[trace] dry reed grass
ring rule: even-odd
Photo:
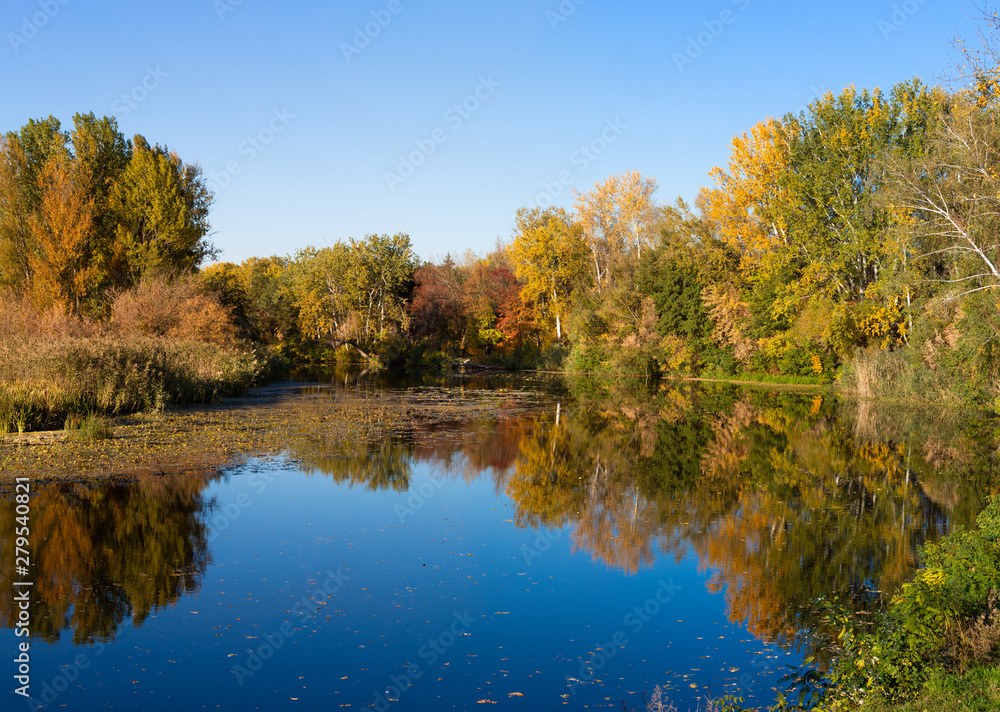
[[[99,322],[66,315],[54,309],[39,309],[30,299],[0,292],[0,433],[60,428],[70,414],[116,414],[159,409],[168,403],[181,404],[211,401],[219,396],[236,393],[269,377],[277,360],[234,341],[235,328],[224,308],[202,289],[194,276],[174,280],[156,279],[114,297],[109,322]]]

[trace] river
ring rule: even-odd
[[[728,694],[759,706],[773,702],[784,677],[811,657],[824,664],[821,598],[872,614],[919,566],[921,545],[973,520],[998,485],[992,441],[981,423],[949,411],[914,412],[839,401],[826,394],[669,383],[653,388],[500,377],[411,381],[363,378],[302,386],[288,398],[309,404],[279,454],[246,453],[239,462],[164,476],[144,474],[122,482],[61,481],[34,485],[30,505],[30,702],[8,692],[4,708],[160,710],[467,710],[490,704],[512,710],[605,708],[643,710],[655,693],[686,711]],[[0,503],[0,590],[12,591],[17,508],[12,487]],[[18,605],[9,593],[0,598],[4,660],[17,656]],[[365,412],[367,437],[345,436],[340,418]]]

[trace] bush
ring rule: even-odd
[[[580,340],[572,345],[565,362],[565,370],[570,373],[595,373],[607,370],[603,352],[600,347],[585,340]]]
[[[833,613],[828,620],[837,633],[840,652],[832,674],[837,697],[859,700],[869,693],[891,701],[910,697],[919,691],[930,671],[937,670],[961,672],[970,665],[991,661],[997,658],[1000,621],[997,604],[1000,593],[1000,497],[994,497],[977,519],[977,531],[957,530],[937,543],[925,546],[923,550],[925,565],[891,602],[889,607],[870,630],[847,614]]]
[[[909,349],[890,351],[874,348],[860,349],[844,364],[840,376],[840,386],[843,391],[864,399],[878,399],[959,404],[963,399],[954,388],[957,384],[943,369],[934,369],[928,366],[919,352]]]
[[[64,428],[68,432],[75,433],[80,439],[94,441],[114,438],[110,420],[98,414],[91,413],[85,416],[71,414],[66,418]]]
[[[230,315],[214,295],[207,292],[203,281],[191,274],[171,279],[163,275],[150,278],[131,289],[115,295],[111,307],[111,327],[122,336],[158,336],[180,341],[197,341],[225,345],[233,344],[236,330]]]
[[[234,394],[272,378],[287,368],[285,361],[268,350],[253,350],[215,342],[219,330],[176,326],[167,329],[168,335],[147,334],[120,321],[110,327],[35,309],[31,302],[0,296],[0,401],[0,433],[65,427],[67,418],[73,413],[116,414],[158,409],[169,403],[182,404],[210,401],[222,395]],[[221,323],[209,311],[201,326]],[[197,299],[174,302],[187,307],[200,303]],[[186,333],[201,333],[207,340],[180,336]],[[53,331],[39,331],[38,323],[49,324]],[[127,302],[120,299],[115,302],[119,309]],[[142,313],[154,314],[151,307]],[[142,323],[138,317],[131,326]]]

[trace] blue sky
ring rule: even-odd
[[[657,179],[659,201],[693,200],[711,167],[725,163],[731,138],[764,118],[802,109],[820,93],[853,85],[885,88],[914,76],[935,84],[954,58],[952,41],[958,33],[972,40],[976,29],[960,2],[937,0],[850,0],[834,3],[749,0],[690,2],[547,0],[496,1],[364,0],[342,2],[241,0],[6,0],[0,10],[0,66],[6,87],[0,107],[0,130],[14,130],[30,119],[53,114],[67,125],[76,111],[116,116],[126,137],[138,133],[200,164],[215,191],[212,238],[227,260],[293,252],[299,248],[372,233],[407,232],[421,258],[486,250],[511,234],[517,208],[538,203],[572,206],[574,189],[585,191],[611,174],[634,170]]]

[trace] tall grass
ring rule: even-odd
[[[162,408],[166,405],[208,402],[220,396],[236,394],[273,376],[281,365],[277,357],[232,340],[224,312],[207,303],[193,281],[177,285],[165,281],[142,292],[119,295],[112,309],[117,318],[106,324],[65,316],[53,310],[40,309],[28,300],[0,295],[0,433],[61,428],[69,416],[121,414]],[[174,313],[166,320],[163,314],[148,314],[158,302]],[[127,310],[141,299],[146,304],[143,314]],[[189,299],[180,298],[170,290],[192,293]],[[144,329],[143,317],[148,318],[157,328]],[[164,323],[173,324],[173,329],[162,329]],[[184,313],[185,304],[195,313]]]
[[[113,429],[109,420],[104,416],[93,413],[83,416],[71,413],[65,421],[64,428],[67,432],[72,433],[80,439],[93,441],[98,440],[104,440],[113,438]]]
[[[859,351],[843,367],[840,379],[840,389],[845,393],[859,398],[916,402],[920,403],[961,404],[963,399],[956,389],[950,373],[940,368],[934,368],[926,363],[919,352],[902,348],[892,352],[870,347]]]

